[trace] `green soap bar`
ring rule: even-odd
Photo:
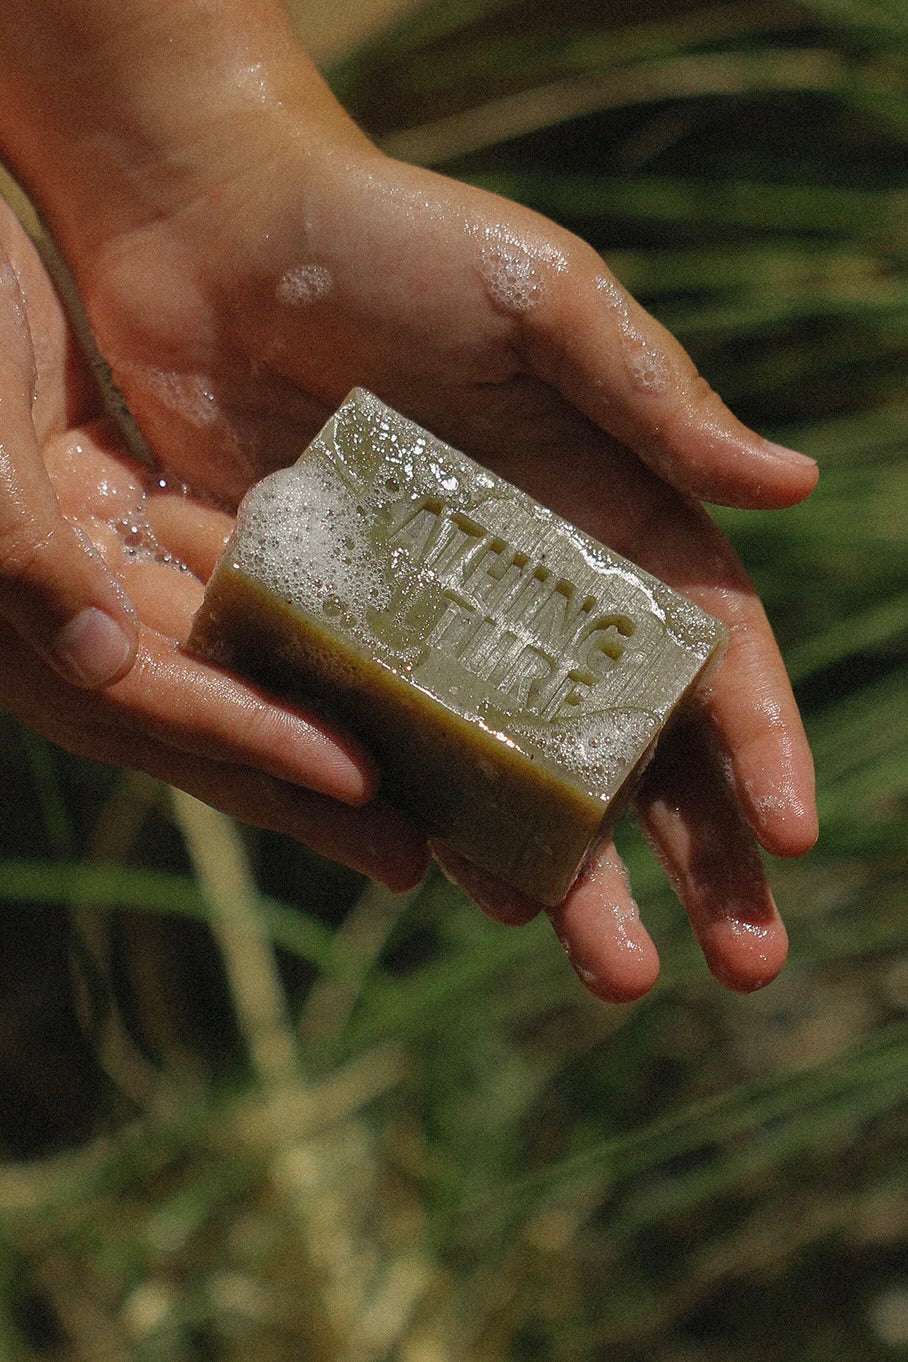
[[[564,898],[596,833],[625,804],[631,783],[668,719],[724,645],[727,629],[691,602],[364,391],[355,389],[294,466],[271,474],[249,492],[194,624],[189,646],[204,657],[336,718],[361,738],[378,759],[384,796],[470,860],[548,906]]]

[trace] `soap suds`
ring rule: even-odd
[[[297,607],[328,616],[350,615],[349,624],[360,613],[363,601],[381,599],[383,586],[365,538],[365,512],[360,499],[363,493],[321,472],[314,460],[272,474],[249,493],[243,503],[234,536],[235,561],[239,569]],[[357,544],[359,526],[363,526],[363,544]]]
[[[531,728],[519,723],[512,724],[511,731],[518,740],[534,747],[554,764],[572,772],[602,795],[610,796],[620,786],[628,769],[636,762],[659,727],[659,715],[626,707],[608,710],[598,709],[581,713],[574,719]]]
[[[550,243],[530,245],[506,227],[495,225],[478,226],[472,223],[467,230],[480,243],[480,272],[493,303],[506,312],[523,313],[537,305],[545,295],[547,279],[553,273],[562,273],[568,268],[565,255]]]
[[[722,644],[722,634],[715,621],[709,617],[690,599],[676,592],[672,595],[670,608],[660,605],[667,633],[684,648],[705,660],[711,652]],[[665,595],[664,589],[656,588],[656,595]]]
[[[230,465],[244,486],[252,480],[260,463],[257,423],[234,408],[223,406],[218,392],[216,380],[204,374],[168,370],[157,367],[123,363],[117,372],[126,381],[132,402],[141,394],[143,419],[155,423],[159,420],[169,421],[175,418],[204,433],[204,445],[194,447],[197,454],[204,447],[210,458],[216,458],[221,475]],[[184,459],[189,444],[176,445],[172,431],[166,437],[172,457],[182,448]],[[146,406],[151,406],[151,412],[146,414]],[[165,439],[158,434],[155,439]]]
[[[326,267],[315,264],[307,264],[288,269],[279,279],[276,289],[276,295],[279,302],[294,307],[305,306],[326,296],[333,287],[333,276]]]
[[[118,562],[121,556],[135,562],[165,564],[186,572],[186,565],[160,543],[148,519],[148,497],[146,492],[125,468],[121,468],[122,478],[100,478],[97,487],[89,487],[86,502],[77,515],[64,510],[67,519],[95,545],[106,561],[112,564]],[[87,463],[86,472],[89,476],[103,465],[97,457]],[[172,486],[162,476],[152,486]],[[67,452],[76,456],[80,451],[76,445]]]
[[[188,568],[184,562],[161,544],[151,526],[146,513],[147,500],[143,497],[142,506],[134,513],[108,522],[119,538],[123,552],[127,559],[142,563],[153,563],[172,567],[181,572],[187,572]]]
[[[630,298],[622,287],[606,276],[601,276],[596,282],[597,290],[615,320],[624,351],[629,373],[636,387],[648,393],[657,394],[663,391],[667,384],[667,363],[660,349],[639,330],[632,319],[630,307]]]

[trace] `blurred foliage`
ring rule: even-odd
[[[906,1069],[908,1065],[908,706],[905,702],[908,568],[905,363],[908,352],[908,15],[902,0],[575,1],[567,10],[532,0],[440,0],[349,57],[330,75],[348,108],[389,149],[523,200],[581,233],[692,351],[704,372],[750,423],[819,457],[823,483],[807,505],[775,516],[720,512],[765,598],[804,706],[817,760],[824,836],[810,858],[771,869],[794,943],[788,970],[769,990],[745,999],[723,994],[710,979],[633,827],[621,839],[667,970],[652,996],[631,1008],[602,1008],[584,995],[542,923],[516,933],[490,924],[440,878],[397,900],[278,838],[251,832],[147,781],[76,762],[3,720],[0,874],[6,928],[0,1020],[0,1357],[194,1362],[198,1359],[530,1362],[827,1362],[832,1357],[881,1362],[908,1356]]]

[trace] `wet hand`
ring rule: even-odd
[[[0,445],[3,479],[0,489],[0,704],[41,733],[77,754],[145,770],[250,823],[288,833],[326,855],[401,889],[419,881],[426,864],[424,840],[400,817],[374,799],[378,778],[368,755],[317,717],[282,703],[189,657],[182,649],[205,582],[233,522],[229,513],[128,459],[116,431],[99,415],[97,397],[74,355],[62,307],[22,229],[0,203],[0,352]]]
[[[740,424],[702,380],[681,347],[621,289],[591,248],[525,209],[424,171],[389,161],[370,148],[305,147],[284,131],[234,172],[208,167],[204,192],[109,243],[82,281],[94,326],[132,409],[169,473],[230,502],[268,469],[292,460],[350,387],[360,383],[725,619],[733,633],[726,661],[697,718],[664,744],[639,793],[637,810],[718,979],[743,991],[769,982],[785,958],[785,933],[761,870],[757,844],[778,855],[799,855],[816,837],[811,757],[766,617],[735,554],[700,506],[702,499],[756,509],[785,507],[807,496],[817,480],[813,461],[769,443]],[[658,964],[612,842],[605,842],[552,921],[585,985],[604,998],[632,998],[651,986]],[[503,921],[523,921],[537,910],[470,868],[444,859],[480,905]]]

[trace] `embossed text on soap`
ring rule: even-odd
[[[438,495],[401,500],[384,509],[389,553],[404,556],[415,577],[398,574],[401,583],[388,609],[401,625],[420,639],[423,659],[435,648],[456,661],[474,677],[496,689],[508,701],[548,721],[575,715],[613,667],[620,665],[637,629],[628,613],[604,610],[595,597],[482,524],[474,515],[451,505]],[[436,590],[426,590],[427,573]]]

